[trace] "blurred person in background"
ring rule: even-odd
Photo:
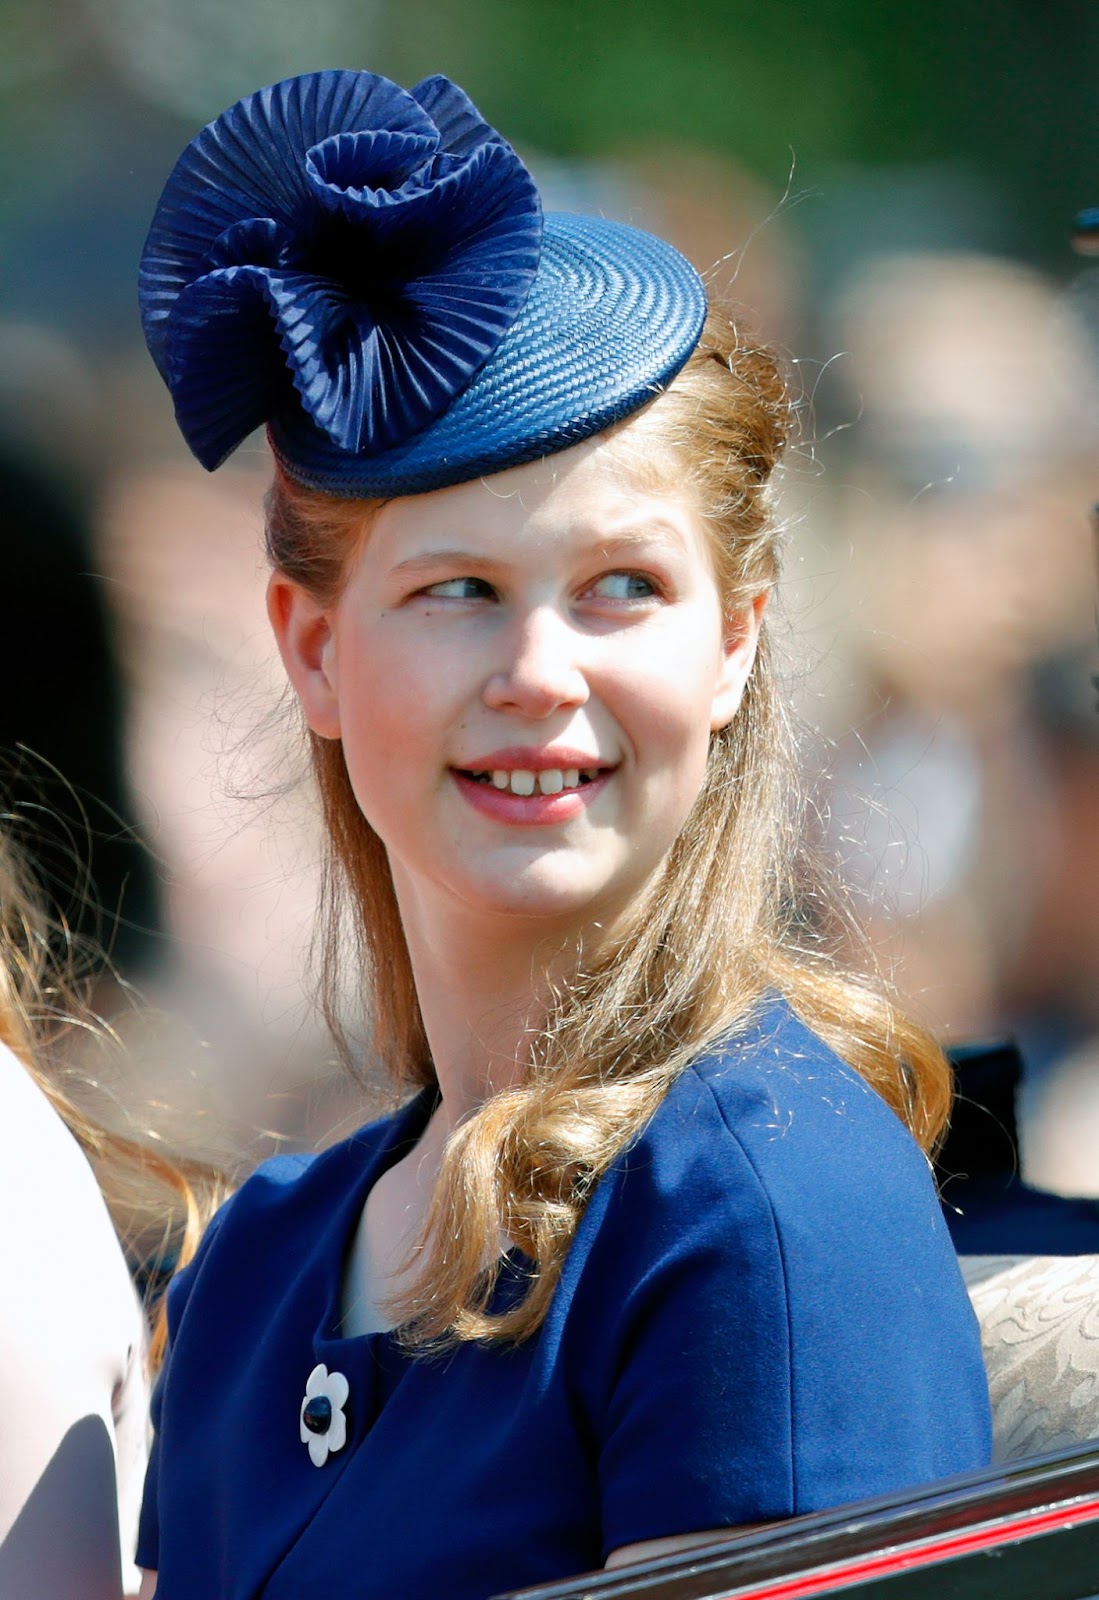
[[[189,1175],[162,1151],[99,1125],[65,1085],[62,1050],[66,1032],[99,1026],[80,997],[85,986],[57,964],[56,948],[71,943],[69,931],[55,926],[34,899],[8,841],[0,834],[0,1119],[6,1148],[0,1170],[0,1593],[7,1600],[111,1600],[138,1592],[139,1576],[133,1558],[147,1447],[148,1372],[163,1350],[163,1331],[151,1342],[129,1267],[168,1252],[186,1261],[201,1231],[203,1202]],[[120,1235],[131,1249],[129,1265],[120,1245]]]
[[[1094,565],[1088,511],[1099,490],[1095,467],[1099,411],[1086,331],[1046,278],[988,255],[959,253],[883,257],[865,265],[843,293],[838,335],[862,413],[836,477],[835,541],[851,540],[847,585],[852,692],[843,709],[854,731],[840,734],[830,792],[825,790],[832,839],[869,905],[869,930],[902,991],[955,1042],[1015,1030],[1028,1074],[1021,1108],[1024,1165],[1042,1185],[1058,1189],[1049,1160],[1026,1156],[1046,1074],[1099,1028],[1099,909],[1093,889],[1099,828],[1095,781],[1099,734],[1088,700],[1087,660],[1094,647]]]
[[[926,1162],[949,1108],[949,1075],[939,1048],[878,986],[835,958],[829,887],[814,876],[789,804],[796,788],[765,612],[779,560],[768,485],[790,430],[790,404],[773,354],[714,305],[684,258],[654,237],[602,219],[543,212],[528,173],[455,85],[435,76],[408,93],[372,73],[328,72],[291,79],[233,105],[183,151],[153,220],[140,273],[145,333],[192,451],[211,470],[264,421],[278,462],[268,501],[269,617],[304,718],[327,831],[326,976],[351,957],[370,1041],[406,1104],[318,1157],[276,1157],[240,1188],[169,1293],[170,1354],[159,1388],[138,1558],[161,1600],[333,1592],[474,1599],[975,1466],[989,1454],[987,1395],[977,1336]]]
[[[1077,673],[1049,672],[1044,683],[1051,765],[1057,776],[1063,823],[1048,854],[1043,896],[1039,898],[1033,954],[1045,958],[1032,961],[1018,975],[1018,987],[1053,1039],[1044,1071],[1028,1096],[1025,1159],[1031,1180],[1061,1194],[1099,1197],[1099,925],[1094,896],[1080,886],[1099,884],[1099,703],[1088,704]],[[1080,320],[1087,335],[1093,361],[1099,361],[1099,271],[1093,265],[1079,273],[1067,291],[1066,302]],[[1099,209],[1092,207],[1078,213],[1073,242],[1079,254],[1090,259],[1099,255]],[[1099,566],[1099,507],[1092,509],[1094,552]],[[1091,691],[1099,691],[1099,672],[1090,675]],[[1062,1010],[1061,997],[1067,991],[1069,1002]]]

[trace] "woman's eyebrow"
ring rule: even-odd
[[[450,547],[429,550],[408,558],[398,563],[389,570],[396,574],[415,573],[443,565],[486,566],[499,563],[495,558],[466,549]]]
[[[600,534],[599,541],[601,548],[608,553],[618,550],[628,550],[655,544],[673,544],[679,551],[688,548],[688,540],[684,529],[671,519],[658,517],[642,522],[634,523]]]
[[[680,551],[688,547],[686,534],[673,519],[658,517],[607,530],[595,525],[581,527],[579,531],[582,537],[598,544],[601,553],[609,555],[659,543],[672,544]],[[478,551],[465,547],[446,546],[423,551],[394,565],[390,570],[395,575],[411,575],[443,565],[483,569],[498,568],[509,564],[507,558],[495,552]]]

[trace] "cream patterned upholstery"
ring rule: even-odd
[[[979,1321],[993,1410],[994,1461],[1008,1461],[1049,1452],[1099,1438],[1099,1256],[1095,1255],[1015,1257],[962,1257],[961,1265]]]

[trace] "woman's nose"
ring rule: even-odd
[[[486,682],[482,697],[489,709],[515,712],[529,718],[542,719],[561,707],[574,708],[587,702],[589,690],[581,659],[581,642],[566,619],[549,607],[534,610],[518,620],[501,641],[501,659]]]

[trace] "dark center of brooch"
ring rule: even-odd
[[[324,1395],[311,1397],[305,1405],[302,1412],[302,1419],[307,1429],[312,1433],[319,1434],[326,1432],[331,1424],[332,1416],[332,1404],[330,1399]]]

